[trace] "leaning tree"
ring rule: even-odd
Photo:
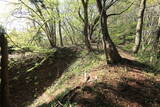
[[[115,45],[110,36],[108,29],[108,18],[111,16],[120,15],[126,11],[131,7],[133,3],[132,3],[125,9],[124,10],[117,13],[109,13],[108,10],[114,5],[120,1],[121,0],[96,0],[97,7],[99,12],[100,18],[101,29],[103,37],[103,41],[104,49],[106,57],[107,63],[110,64],[110,63],[112,64],[116,64],[120,62],[121,62],[122,58],[118,52],[118,51]]]
[[[116,4],[116,0],[96,0],[98,11],[99,9],[100,19],[101,29],[103,37],[104,50],[105,52],[107,63],[110,63],[115,64],[120,62],[122,58],[121,57],[117,50],[117,49],[115,45],[110,37],[109,33],[108,28],[107,22],[109,14],[108,16],[107,11],[115,2]]]

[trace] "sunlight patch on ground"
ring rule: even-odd
[[[97,81],[100,77],[101,75],[102,69],[98,69],[97,67],[104,64],[104,61],[99,60],[94,58],[92,59],[91,57],[91,59],[87,57],[85,59],[81,58],[78,60],[72,65],[68,68],[68,72],[64,73],[61,78],[60,78],[51,85],[53,86],[48,87],[44,93],[36,99],[34,100],[32,104],[27,107],[35,107],[43,105],[41,104],[46,104],[52,101],[59,95],[64,92],[68,89],[73,89],[75,87],[83,85],[86,82],[88,75],[90,78],[89,82]],[[95,75],[97,74],[98,71],[99,76]],[[91,60],[86,60],[89,59]],[[83,66],[82,64],[83,62]]]

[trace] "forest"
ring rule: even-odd
[[[0,107],[160,107],[160,0],[0,0],[0,101]]]

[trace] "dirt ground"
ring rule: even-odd
[[[35,65],[37,63],[35,62],[40,62],[42,59],[43,58],[39,56],[35,56],[32,58],[28,58],[24,57],[24,62],[19,63],[14,65],[10,70],[9,74],[10,92],[12,102],[19,107],[24,107],[30,104],[35,99],[45,91],[47,87],[51,86],[57,78],[61,77],[61,76],[66,70],[76,59],[76,51],[71,49],[61,49],[56,52],[47,60],[41,65],[32,71],[28,72],[26,71]]]
[[[125,58],[128,58],[122,64],[115,66],[109,66],[104,63],[104,64],[96,68],[93,68],[88,74],[88,80],[84,83],[79,84],[75,81],[80,81],[80,79],[84,77],[74,78],[70,78],[76,88],[70,91],[70,92],[63,96],[63,98],[58,100],[58,105],[56,106],[62,107],[61,103],[62,104],[68,103],[72,104],[76,103],[77,107],[160,107],[160,74],[148,73],[144,72],[145,68],[154,70],[153,69],[144,64],[142,64],[136,61],[136,58],[120,50],[121,55]],[[58,51],[54,53],[54,57],[52,57],[42,65],[33,71],[29,72],[25,71],[34,65],[31,63],[35,58],[27,60],[21,65],[16,65],[11,69],[9,74],[10,82],[11,99],[13,103],[17,105],[17,107],[25,107],[30,104],[40,95],[42,95],[46,88],[54,84],[54,81],[60,77],[73,62],[77,59],[76,55],[76,51],[68,49],[64,50],[64,49]],[[38,56],[36,61],[39,61]],[[55,101],[54,97],[52,100]],[[46,107],[48,106],[43,105]]]

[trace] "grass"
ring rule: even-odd
[[[126,104],[129,104],[133,106],[137,106],[148,105],[153,106],[155,103],[155,105],[159,105],[158,101],[160,100],[156,99],[160,97],[160,96],[153,96],[155,91],[158,92],[160,91],[159,82],[158,84],[157,79],[160,76],[156,76],[152,73],[148,73],[138,70],[140,69],[121,66],[116,66],[118,67],[111,67],[103,69],[102,68],[96,71],[96,75],[97,75],[102,79],[96,82],[92,82],[93,86],[88,87],[93,90],[87,91],[87,93],[91,94],[93,98],[94,98],[93,103],[97,103],[91,106],[96,105],[96,107],[104,107],[109,106],[113,107],[126,106]],[[101,64],[105,62],[103,60],[105,59],[103,55],[100,55],[92,54],[88,56],[84,51],[81,55],[82,58],[76,61],[68,70],[69,70],[62,78],[58,80],[59,82],[56,87],[55,90],[62,89],[60,88],[65,88],[63,91],[59,92],[55,98],[49,104],[45,104],[41,107],[53,107],[57,106],[57,104],[61,105],[61,99],[75,87],[75,82],[72,82],[72,80],[76,80],[80,80],[80,75],[82,75],[86,72],[87,73],[92,73],[94,67],[97,67],[101,65]],[[72,102],[66,101],[66,102],[62,104],[62,106],[67,107],[74,107],[79,104],[76,103],[78,102]],[[77,95],[83,95],[81,99],[89,94],[85,94],[84,88],[89,86],[87,84],[82,87],[81,91],[79,91]],[[109,97],[108,98],[104,100],[104,99],[101,101],[99,100],[105,96]],[[70,87],[66,88],[64,87],[68,87],[65,85],[70,85]],[[50,94],[51,94],[55,93],[52,90]],[[106,90],[108,90],[108,93],[106,93]],[[114,91],[112,90],[116,90],[116,94]],[[133,103],[132,100],[135,102],[137,103]],[[137,94],[135,93],[139,93],[139,95]],[[147,91],[150,90],[150,92]],[[126,91],[126,93],[123,92]],[[99,73],[102,72],[101,74]]]
[[[92,106],[99,107],[125,107],[127,103],[128,104],[138,106],[138,107],[144,104],[145,105],[152,105],[157,104],[158,100],[158,96],[153,97],[155,91],[158,92],[159,88],[160,90],[159,84],[156,80],[158,76],[155,76],[150,73],[141,72],[140,74],[137,73],[133,70],[138,70],[136,69],[127,68],[127,70],[125,70],[125,68],[120,66],[119,68],[118,66],[116,67],[104,68],[110,70],[110,72],[105,72],[102,69],[103,73],[102,77],[100,77],[101,80],[97,82],[92,82],[91,84],[93,85],[88,84],[84,85],[80,91],[76,92],[78,96],[78,98],[82,99],[87,96],[90,95],[89,99],[93,99],[93,101],[91,104]],[[48,104],[44,104],[44,105],[40,107],[55,107],[58,105],[56,104],[61,105],[65,107],[74,107],[80,104],[78,103],[80,102],[74,102],[67,101],[63,103],[61,103],[62,100],[66,94],[70,92],[73,88],[66,88],[62,93],[58,94],[54,100]],[[101,73],[99,71],[95,73],[98,75]],[[66,81],[71,81],[71,79],[70,79]],[[85,102],[84,104],[83,102],[84,106],[85,107]],[[150,92],[147,91],[150,90]],[[140,94],[135,94],[138,93]],[[134,102],[131,101],[133,100]]]
[[[9,65],[9,69],[12,68],[14,68],[14,66],[19,67],[21,67],[21,65],[31,65],[30,68],[27,68],[29,69],[25,71],[34,71],[32,70],[38,67],[38,66],[42,64],[45,60],[52,56],[56,51],[55,49],[49,49],[51,50],[47,49],[42,50],[44,51],[41,50],[39,53],[38,51],[33,53],[29,52],[27,52],[23,54],[23,53],[15,55],[14,54],[10,56],[9,62],[10,61]]]
[[[64,72],[61,78],[60,78],[52,84],[52,86],[47,88],[45,92],[49,97],[54,97],[54,99],[58,99],[59,98],[64,95],[64,93],[68,92],[68,90],[74,87],[78,84],[81,84],[82,81],[85,81],[85,76],[84,78],[85,73],[89,73],[92,69],[101,65],[105,60],[105,59],[104,55],[98,55],[94,53],[92,53],[88,54],[87,51],[83,51],[76,57],[80,57],[67,69],[67,72]],[[45,102],[43,102],[40,97],[39,99],[35,100],[35,101],[32,105],[31,103],[31,107],[35,107],[36,106],[41,105]],[[54,101],[47,105],[43,106],[44,107],[54,107],[57,102],[56,100],[54,100]],[[71,80],[75,80],[75,78],[82,80],[80,81],[73,81]],[[69,104],[66,104],[66,107],[68,107]],[[70,107],[72,107],[76,104],[72,104],[72,106]],[[82,78],[79,78],[80,77]]]
[[[61,100],[62,100],[62,99],[66,94],[70,92],[71,89],[67,88],[66,90],[57,96],[56,97],[54,101],[48,104],[45,104],[40,107],[54,107],[58,105],[58,104],[62,104],[58,101]],[[70,104],[70,102],[65,102],[67,103],[62,106],[65,107],[73,107],[77,104]]]
[[[143,71],[136,68],[131,68],[127,66],[116,66],[112,67],[108,66],[105,66],[105,56],[101,54],[89,53],[86,51],[81,51],[77,54],[76,55],[76,60],[73,61],[73,63],[67,63],[63,58],[67,56],[71,60],[71,56],[75,54],[74,52],[69,54],[70,53],[66,50],[67,51],[61,50],[63,51],[58,51],[51,61],[55,60],[55,62],[53,62],[53,67],[57,61],[59,62],[57,66],[58,67],[62,66],[62,62],[68,64],[66,64],[67,66],[62,75],[60,76],[55,80],[45,87],[43,92],[39,94],[36,95],[34,99],[28,102],[26,106],[29,107],[35,107],[39,106],[44,107],[57,107],[57,104],[62,106],[65,107],[74,107],[79,104],[76,102],[65,101],[62,105],[61,102],[62,98],[63,99],[65,95],[74,89],[75,87],[79,86],[82,88],[78,92],[82,99],[86,96],[91,95],[92,100],[93,98],[93,103],[98,103],[97,107],[106,107],[102,104],[106,104],[114,107],[119,105],[120,104],[124,105],[130,103],[128,104],[132,104],[132,98],[133,100],[138,102],[139,100],[135,98],[138,97],[140,98],[140,103],[143,103],[141,96],[137,96],[131,95],[129,94],[133,92],[133,94],[139,92],[140,89],[142,93],[142,96],[145,92],[146,93],[148,89],[154,94],[155,91],[158,91],[160,85],[157,81],[159,77],[160,76],[156,76],[152,73],[148,73],[144,72]],[[41,85],[45,85],[50,78],[54,78],[55,73],[56,73],[54,68],[53,70],[53,74],[50,75],[46,75],[46,79],[41,81],[37,84],[37,81],[33,81],[35,86],[36,85],[43,83],[45,83]],[[144,101],[145,104],[154,103],[159,102],[157,101],[155,96],[153,101],[151,100],[150,93],[147,93],[147,96],[145,96]],[[91,77],[90,82],[93,86],[87,86],[91,84],[86,84],[86,75]],[[127,95],[122,98],[121,97],[124,93],[119,91],[127,90]],[[88,89],[91,89],[88,94],[85,93],[89,91],[84,90],[82,90],[86,87],[91,87]],[[102,99],[105,95],[110,99],[102,100]],[[50,56],[50,52],[48,51],[49,52],[44,55]],[[112,89],[118,91],[115,93],[113,93]],[[42,72],[38,71],[37,73],[39,74]],[[137,90],[136,87],[141,87]],[[156,90],[155,90],[152,87],[156,87]],[[132,58],[129,56],[127,56],[127,58]],[[52,72],[46,71],[50,74]],[[146,83],[145,87],[142,85]],[[57,60],[62,59],[60,62]],[[34,74],[35,77],[38,74]],[[16,77],[17,83],[16,81],[17,84],[18,80]],[[99,103],[99,99],[101,99],[101,100]],[[37,65],[35,64],[34,68]],[[31,78],[27,78],[27,80],[29,79]],[[25,100],[26,102],[29,100]],[[42,60],[38,61],[41,62]],[[27,63],[29,62],[24,62]],[[129,87],[134,87],[132,88]],[[150,87],[151,84],[151,88]]]

